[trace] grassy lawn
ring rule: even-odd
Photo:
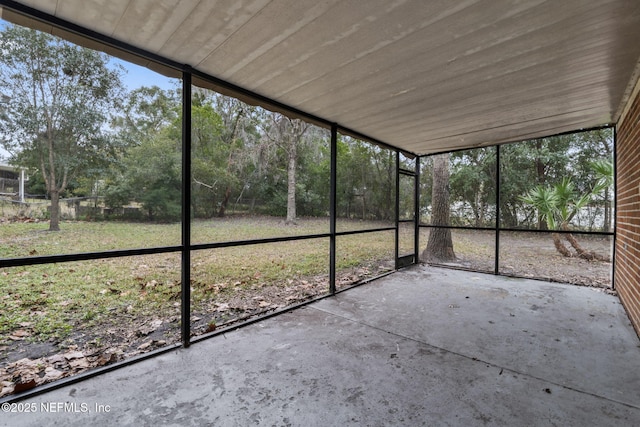
[[[128,249],[180,245],[180,224],[158,224],[107,222],[73,222],[62,222],[61,231],[52,233],[48,231],[48,223],[5,223],[0,228],[0,256],[5,258],[10,257],[23,257],[37,255],[48,255]]]
[[[0,361],[19,343],[47,341],[59,346],[99,341],[110,343],[102,336],[124,334],[121,325],[128,322],[133,328],[159,318],[166,324],[165,339],[178,340],[180,293],[180,253],[162,254],[0,269],[0,351]],[[209,325],[284,306],[328,291],[329,238],[305,240],[196,251],[192,252],[192,303],[195,332],[201,332]],[[61,232],[47,232],[47,223],[5,223],[0,228],[0,257],[15,257],[178,245],[180,241],[180,224],[152,224],[113,222],[62,222]],[[232,218],[228,219],[194,222],[192,235],[195,242],[218,242],[280,236],[326,233],[329,225],[327,219],[307,219],[293,227],[285,226],[279,218]],[[355,281],[378,272],[379,259],[393,259],[393,231],[339,237],[337,247],[337,267]],[[359,222],[355,228],[366,226]]]
[[[63,342],[74,335],[99,336],[105,325],[147,321],[152,318],[179,319],[180,286],[180,253],[162,254],[0,269],[0,362],[3,354],[2,345],[9,349],[15,340]],[[192,315],[201,319],[194,322],[195,333],[200,333],[204,323],[226,321],[263,311],[282,307],[328,291],[329,238],[303,240],[194,251],[191,258]],[[180,241],[180,225],[115,222],[63,222],[61,232],[48,232],[46,223],[16,223],[0,225],[0,256],[4,258],[178,245]],[[192,223],[193,242],[221,242],[259,238],[327,233],[328,219],[304,219],[296,226],[286,226],[280,218],[264,218],[233,217]],[[392,267],[394,232],[386,231],[337,237],[336,263],[339,274],[337,285],[343,286],[380,273],[381,269]],[[522,265],[532,271],[536,264],[522,262],[532,256],[548,271],[553,264],[564,270],[555,274],[561,279],[581,283],[575,276],[582,270],[594,278],[597,264],[575,265],[574,272],[568,271],[577,261],[560,259],[546,239],[533,236],[511,242],[506,234],[501,245],[508,250],[503,261],[505,268]],[[456,253],[462,266],[488,271],[493,269],[493,233],[456,231],[454,238]],[[381,224],[341,220],[341,229],[379,228]],[[412,230],[405,230],[400,242],[412,242]],[[536,248],[516,249],[516,242],[528,242]],[[426,243],[428,230],[421,229],[421,243]]]

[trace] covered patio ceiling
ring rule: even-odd
[[[187,64],[194,69],[293,108],[412,153],[422,154],[502,143],[615,123],[619,118],[637,77],[640,54],[640,3],[636,0],[458,0],[365,0],[23,0],[19,2],[3,1],[2,18],[23,24],[26,19],[14,11],[27,6],[179,64]],[[95,48],[92,42],[55,27],[38,23],[36,27]],[[147,59],[134,61],[169,74],[177,70],[150,63]],[[130,56],[108,48],[102,49],[131,60]]]

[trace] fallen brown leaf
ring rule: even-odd
[[[23,391],[29,390],[35,387],[36,387],[37,383],[35,379],[31,379],[24,382],[20,381],[15,382],[14,389],[14,393],[19,393]]]
[[[49,367],[45,368],[45,377],[42,379],[46,382],[50,381],[54,381],[64,376],[64,373],[52,367]]]
[[[86,369],[90,367],[89,361],[85,358],[80,358],[78,359],[74,359],[69,361],[69,366],[74,369],[80,370],[81,369]]]
[[[138,350],[144,350],[150,347],[151,346],[151,342],[145,342],[137,347]]]
[[[84,353],[83,353],[79,351],[72,351],[70,352],[64,353],[63,355],[65,359],[70,360],[76,359],[83,358],[85,357]]]

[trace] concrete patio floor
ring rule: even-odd
[[[35,403],[36,413],[0,413],[0,426],[114,426],[118,425],[231,426],[422,426],[640,426],[640,343],[617,297],[593,289],[422,266],[416,266],[298,309],[144,361],[19,402],[24,405]],[[55,413],[42,410],[60,402],[72,404]]]

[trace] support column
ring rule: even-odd
[[[20,172],[19,189],[19,194],[20,200],[23,204],[25,201],[25,170],[21,168]]]
[[[191,96],[192,77],[190,66],[185,66],[183,71],[182,82],[182,190],[182,233],[181,274],[181,338],[184,347],[189,347],[190,343],[190,327],[191,295],[190,291],[191,273],[190,269],[191,223]]]
[[[330,156],[330,235],[329,284],[330,282],[329,290],[330,294],[335,294],[336,290],[336,244],[337,200],[336,196],[337,192],[337,124],[333,123],[331,127]]]
[[[496,144],[496,190],[496,198],[495,196],[496,204],[495,233],[495,244],[494,267],[494,274],[499,276],[499,265],[500,243],[500,222],[501,216],[500,203],[501,182],[500,165],[500,146]]]

